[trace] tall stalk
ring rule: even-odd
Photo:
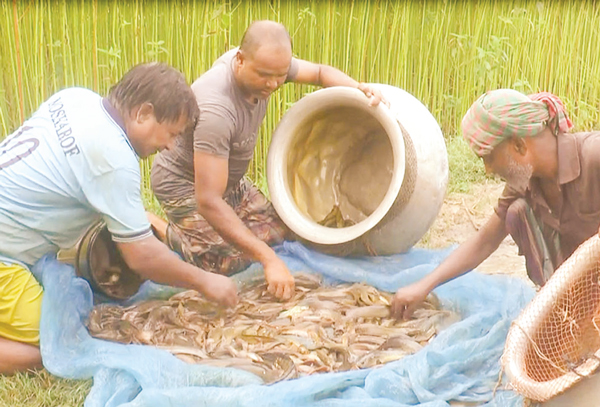
[[[14,21],[13,19],[15,38],[15,47],[17,70],[17,81],[19,100],[19,105],[20,121],[24,121],[24,99],[22,79],[22,63],[20,45],[19,25],[19,21],[17,7],[17,0],[13,0],[13,11]]]
[[[238,44],[246,27],[256,19],[270,19],[282,22],[290,32],[296,57],[337,67],[360,81],[385,83],[403,88],[425,104],[435,116],[445,134],[450,137],[460,132],[460,121],[471,103],[485,90],[504,87],[530,93],[545,90],[558,94],[563,99],[578,130],[600,128],[600,29],[600,3],[592,1],[571,2],[493,1],[428,0],[423,2],[388,0],[293,0],[285,1],[235,0],[230,2],[185,0],[166,2],[158,0],[41,0],[29,2],[0,0],[0,22],[3,38],[0,42],[0,113],[1,137],[11,132],[51,94],[67,86],[90,87],[103,95],[133,65],[152,60],[168,62],[182,71],[191,82],[207,70],[219,55]],[[291,105],[315,87],[288,84],[272,96],[249,173],[254,180],[264,179],[270,137],[281,117]],[[151,159],[142,163],[145,191]]]

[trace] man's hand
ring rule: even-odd
[[[237,286],[234,281],[228,277],[221,275],[208,272],[204,272],[205,274],[202,287],[197,290],[209,300],[215,302],[220,305],[226,307],[232,307],[238,304]]]
[[[293,277],[282,260],[277,257],[273,257],[271,260],[263,264],[265,273],[265,277],[268,284],[268,291],[280,300],[289,300],[293,295],[295,288],[295,282]]]
[[[362,91],[370,99],[369,106],[377,106],[380,102],[385,104],[389,109],[390,105],[389,102],[385,99],[379,89],[376,88],[369,84],[367,84],[362,82],[358,84],[358,89]]]
[[[390,107],[389,102],[385,100],[380,91],[371,85],[364,83],[360,83],[350,77],[338,69],[328,65],[318,64],[300,59],[296,59],[298,69],[296,74],[292,81],[295,83],[316,85],[326,88],[336,86],[345,86],[360,89],[370,100],[369,104],[376,107],[381,101],[388,107]]]
[[[419,281],[408,286],[398,289],[392,300],[391,307],[391,315],[397,319],[409,319],[415,310],[426,298],[430,291],[430,290]]]
[[[117,246],[122,255],[125,262],[132,270],[141,276],[157,283],[195,290],[204,295],[208,300],[213,301],[223,306],[235,306],[238,301],[236,284],[230,278],[202,270],[197,267],[182,260],[165,245],[154,236],[149,237],[132,242],[124,243],[118,242]]]

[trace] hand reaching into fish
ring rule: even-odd
[[[285,264],[282,260],[275,256],[267,262],[263,263],[265,275],[265,278],[268,284],[268,292],[270,293],[280,300],[289,300],[295,292],[295,282],[293,277]]]
[[[209,300],[225,307],[234,307],[238,302],[238,298],[237,287],[234,281],[228,277],[222,275],[206,272],[204,272],[205,274],[202,287],[198,288],[198,291],[202,294]]]
[[[393,317],[397,319],[409,319],[420,304],[424,302],[427,296],[430,292],[429,288],[419,281],[417,282],[397,290],[392,300],[390,312]]]

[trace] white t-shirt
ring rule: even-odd
[[[30,266],[45,254],[72,247],[86,230],[99,219],[104,219],[114,241],[127,242],[142,239],[152,234],[142,201],[140,187],[141,176],[138,157],[126,136],[118,115],[107,100],[87,89],[71,88],[59,92],[43,103],[30,119],[0,144],[0,256],[7,260],[15,260]]]

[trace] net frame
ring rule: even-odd
[[[561,265],[514,322],[509,330],[502,359],[502,365],[514,390],[528,398],[540,402],[544,402],[562,393],[583,379],[595,373],[600,365],[600,274],[599,270],[600,248],[600,238],[596,234],[586,241]]]

